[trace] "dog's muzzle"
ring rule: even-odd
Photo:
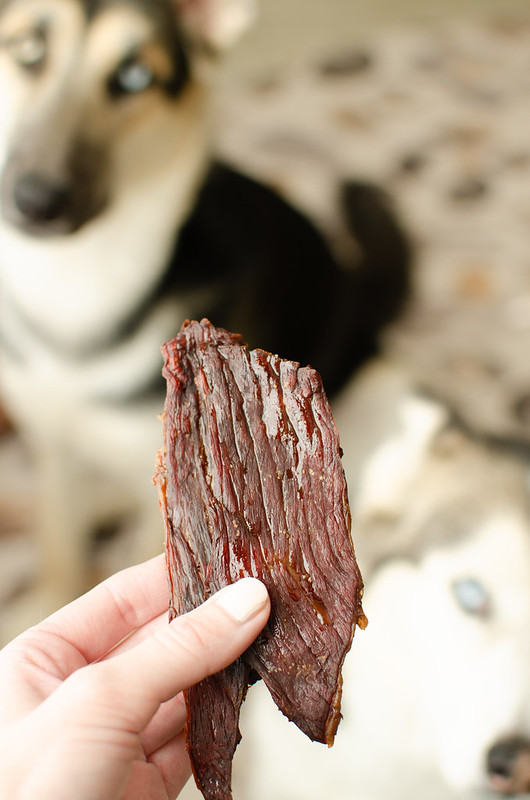
[[[487,755],[487,770],[491,787],[495,792],[505,795],[521,794],[530,792],[530,740],[517,735],[498,740],[490,749]]]
[[[40,225],[55,221],[62,217],[66,216],[69,204],[70,194],[69,188],[66,184],[54,183],[46,180],[38,175],[30,173],[21,177],[14,186],[13,201],[17,210],[25,221],[31,224]]]
[[[76,147],[55,169],[46,167],[46,158],[39,149],[33,152],[26,148],[14,153],[6,165],[1,178],[0,191],[1,214],[6,221],[23,232],[36,237],[62,236],[73,233],[97,215],[106,205],[107,195],[102,182],[102,175],[106,173],[101,155],[93,148],[85,145]]]

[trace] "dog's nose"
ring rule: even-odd
[[[14,188],[14,201],[18,210],[29,222],[42,223],[56,220],[64,214],[68,206],[68,189],[64,185],[53,182],[37,174],[26,174],[18,179]]]
[[[499,793],[507,795],[530,792],[530,740],[520,736],[515,735],[498,741],[490,749],[487,755],[487,769],[492,789]]]

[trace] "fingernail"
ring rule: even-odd
[[[212,601],[222,607],[236,622],[241,623],[247,622],[258,613],[267,605],[268,599],[268,593],[263,583],[255,578],[248,577],[240,580],[235,583],[225,587],[212,597]]]

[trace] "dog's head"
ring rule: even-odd
[[[6,0],[0,3],[0,94],[2,110],[0,124],[1,211],[5,221],[34,236],[73,234],[113,201],[123,185],[141,184],[142,178],[170,169],[179,149],[201,147],[205,112],[204,92],[197,77],[197,59],[220,51],[234,40],[253,14],[252,0]]]
[[[479,438],[457,422],[445,406],[414,391],[403,377],[379,367],[368,371],[351,400],[338,410],[337,419],[351,484],[356,548],[368,587],[363,603],[371,625],[350,662],[358,688],[357,706],[351,712],[383,763],[394,756],[401,772],[407,760],[420,770],[426,765],[452,787],[464,791],[486,785],[489,776],[497,790],[509,792],[530,790],[530,521],[529,462],[526,454],[506,443]],[[379,731],[372,729],[377,718],[382,725]]]

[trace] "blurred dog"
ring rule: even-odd
[[[370,366],[336,399],[335,411],[351,493],[354,542],[367,587],[363,603],[370,624],[365,632],[358,631],[344,668],[342,719],[332,750],[311,742],[280,714],[261,684],[253,687],[243,708],[242,727],[243,739],[234,762],[236,796],[246,800],[332,800],[406,798],[445,799],[491,797],[490,790],[510,794],[530,791],[530,508],[528,486],[528,454],[518,453],[505,443],[479,440],[457,422],[444,406],[415,390],[403,374],[379,360]]]
[[[254,14],[251,0],[5,0],[0,3],[0,384],[3,405],[31,448],[41,488],[35,507],[41,555],[42,612],[67,600],[85,588],[87,562],[95,531],[103,532],[126,518],[142,533],[132,539],[127,561],[137,560],[161,549],[159,513],[151,480],[161,433],[158,417],[163,405],[160,345],[175,334],[185,318],[208,316],[213,323],[242,333],[251,346],[259,346],[319,368],[330,393],[375,349],[379,329],[399,311],[408,291],[409,248],[382,194],[365,186],[344,186],[341,204],[357,237],[359,262],[339,266],[319,233],[299,214],[268,189],[212,159],[209,118],[210,73],[216,56],[236,39]]]

